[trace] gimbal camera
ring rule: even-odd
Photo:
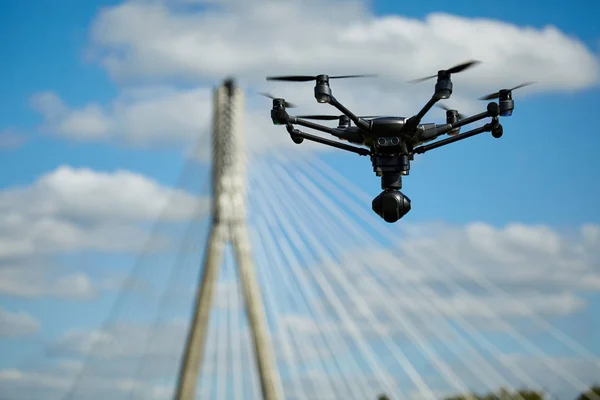
[[[314,95],[317,102],[330,104],[343,114],[338,116],[319,115],[295,116],[289,115],[286,109],[294,106],[281,98],[276,98],[268,94],[262,94],[273,99],[271,118],[274,125],[285,125],[290,137],[297,144],[301,144],[305,139],[365,156],[370,156],[375,175],[381,178],[381,186],[383,190],[372,202],[372,210],[388,223],[395,223],[411,210],[411,200],[402,193],[402,177],[409,175],[410,163],[416,155],[489,131],[495,139],[503,136],[503,129],[498,118],[511,116],[515,106],[511,91],[531,83],[524,83],[512,89],[504,89],[481,98],[481,100],[498,99],[498,103],[494,102],[488,103],[486,111],[470,117],[461,116],[456,110],[446,109],[446,124],[421,123],[422,119],[438,101],[447,99],[451,96],[453,88],[451,74],[460,72],[480,62],[470,61],[446,70],[441,70],[435,75],[419,79],[411,82],[418,82],[437,77],[434,94],[424,107],[415,115],[409,118],[401,117],[357,116],[338,101],[333,95],[329,83],[329,79],[368,77],[373,75],[319,76],[290,76],[268,77],[267,80],[306,82],[315,80]],[[295,124],[329,134],[354,145],[342,143],[307,133],[295,128]],[[460,128],[485,118],[492,118],[489,123],[461,134]],[[309,119],[318,120],[339,120],[338,126],[333,128],[308,121]],[[451,137],[426,145],[445,133]]]

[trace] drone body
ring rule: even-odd
[[[295,107],[283,99],[265,95],[274,99],[270,117],[275,125],[285,125],[293,141],[299,145],[305,140],[309,140],[366,156],[370,156],[375,174],[381,178],[381,186],[383,190],[372,202],[372,209],[388,223],[396,222],[411,210],[411,200],[399,191],[402,187],[402,176],[408,176],[410,168],[410,161],[414,159],[414,154],[422,154],[430,150],[485,132],[491,132],[495,138],[500,138],[504,132],[498,118],[511,116],[514,106],[511,91],[530,83],[523,84],[511,89],[504,89],[496,93],[483,97],[482,100],[500,99],[498,103],[492,102],[488,103],[486,111],[470,117],[461,116],[456,110],[446,108],[446,124],[421,123],[422,118],[438,101],[449,98],[452,93],[451,73],[461,72],[479,62],[471,61],[446,70],[438,71],[437,75],[417,80],[418,81],[437,77],[434,94],[425,106],[413,117],[395,117],[357,116],[340,103],[333,95],[329,83],[329,79],[364,77],[368,75],[330,76],[326,75],[270,77],[266,80],[278,80],[302,82],[316,80],[314,94],[317,102],[330,104],[342,112],[341,116],[293,116],[288,114],[287,108]],[[358,146],[350,145],[300,131],[293,126],[298,125],[326,133]],[[461,127],[485,118],[491,118],[490,122],[481,127],[460,134]],[[333,128],[308,121],[309,119],[332,120],[339,120],[338,126]],[[429,144],[425,144],[438,138],[444,134],[451,137]]]

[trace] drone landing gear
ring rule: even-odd
[[[411,200],[401,192],[402,184],[402,176],[407,175],[410,168],[410,161],[409,156],[405,155],[395,156],[387,156],[375,155],[371,157],[374,169],[377,175],[381,177],[381,186],[383,190],[372,202],[372,207],[373,211],[388,223],[394,223],[406,215],[411,209]]]

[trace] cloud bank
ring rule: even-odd
[[[377,73],[380,78],[335,82],[333,89],[337,97],[358,114],[409,116],[417,112],[431,94],[433,82],[410,86],[406,81],[431,74],[465,60],[476,59],[483,61],[480,66],[454,77],[455,89],[449,104],[466,113],[479,112],[486,105],[473,100],[484,94],[532,80],[538,84],[521,90],[518,96],[551,91],[572,91],[596,86],[600,75],[600,64],[598,56],[576,39],[551,26],[535,28],[489,19],[459,17],[442,13],[434,13],[421,20],[397,15],[375,16],[363,2],[334,0],[322,1],[244,1],[190,2],[153,0],[149,1],[130,1],[102,10],[94,21],[90,39],[90,54],[122,87],[122,93],[106,105],[92,101],[81,107],[66,105],[57,93],[39,93],[32,98],[32,104],[44,118],[44,129],[65,138],[84,141],[113,140],[137,147],[160,146],[200,140],[200,149],[209,147],[209,132],[212,115],[212,88],[229,75],[235,76],[242,85],[249,89],[245,123],[248,146],[253,153],[294,147],[286,132],[273,126],[269,119],[270,101],[253,95],[256,91],[270,91],[300,105],[306,113],[339,113],[314,103],[311,84],[277,84],[264,82],[264,76],[274,74],[319,74]],[[292,148],[302,150],[327,149],[309,144]],[[444,114],[438,110],[428,118],[441,119]],[[206,151],[200,159],[207,160]]]
[[[127,254],[137,254],[145,244],[146,249],[166,250],[172,245],[169,238],[161,234],[153,236],[148,233],[148,224],[158,220],[167,223],[178,223],[187,222],[207,211],[208,200],[182,191],[166,187],[143,175],[123,170],[104,172],[64,165],[39,177],[29,185],[9,188],[0,192],[0,293],[27,297],[50,296],[73,298],[85,298],[93,295],[94,289],[89,276],[81,272],[58,275],[49,266],[55,256],[90,251]]]

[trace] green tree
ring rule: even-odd
[[[543,400],[544,398],[544,394],[538,392],[526,390],[519,390],[513,398],[516,398],[524,400]]]
[[[501,398],[498,394],[490,393],[487,394],[483,396],[479,396],[479,399],[482,400],[500,400]]]
[[[465,394],[447,397],[443,400],[481,400],[485,399],[481,397],[474,393],[469,393],[471,394]]]
[[[544,400],[544,394],[538,392],[526,390],[520,390],[516,392],[512,393],[505,389],[500,389],[498,393],[488,393],[483,395],[471,394],[466,394],[458,395],[447,397],[443,400]],[[577,399],[580,400],[588,400],[586,399]]]
[[[592,385],[586,392],[582,393],[578,396],[577,400],[597,400],[600,396],[600,385]]]

